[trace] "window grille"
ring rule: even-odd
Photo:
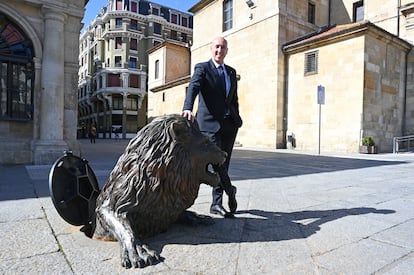
[[[305,75],[314,74],[316,74],[318,69],[318,52],[316,51],[313,52],[305,53]]]

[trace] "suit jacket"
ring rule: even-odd
[[[201,131],[210,132],[218,132],[224,119],[226,109],[230,110],[230,115],[233,120],[235,127],[239,128],[242,124],[242,120],[239,113],[239,108],[237,90],[236,70],[229,66],[225,65],[226,71],[230,79],[230,88],[227,96],[221,81],[222,81],[212,60],[210,59],[209,61],[196,64],[194,72],[189,85],[184,103],[183,110],[193,110],[194,101],[198,94],[199,97],[197,113],[195,114]]]

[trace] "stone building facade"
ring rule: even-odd
[[[183,102],[183,93],[188,85],[190,78],[190,73],[191,69],[190,64],[190,48],[187,46],[183,46],[176,43],[166,42],[158,45],[149,51],[148,52],[149,73],[148,86],[153,88],[148,93],[148,102],[152,102],[148,106],[148,117],[149,121],[158,116],[168,114],[177,113],[181,113],[181,105]]]
[[[40,0],[36,1],[22,0],[0,1],[0,153],[0,164],[15,164],[24,163],[47,164],[53,163],[58,157],[62,156],[64,150],[71,150],[79,154],[79,145],[76,139],[77,111],[78,42],[86,0]]]
[[[166,41],[184,46],[192,41],[192,30],[193,18],[191,14],[166,7],[151,1],[135,0],[126,0],[120,1],[110,0],[93,21],[80,36],[79,77],[79,131],[78,136],[83,137],[87,135],[88,130],[92,125],[96,126],[99,138],[114,138],[118,133],[123,138],[132,138],[147,122],[147,112],[148,50]]]
[[[413,60],[411,50],[414,39],[413,32],[413,13],[414,1],[392,1],[322,0],[302,1],[258,0],[246,1],[224,0],[201,0],[189,10],[194,13],[194,39],[191,49],[191,65],[210,58],[209,46],[212,39],[220,34],[230,42],[226,62],[236,68],[240,76],[239,85],[240,110],[244,123],[238,134],[237,141],[241,146],[260,148],[286,148],[290,137],[295,135],[296,149],[318,151],[318,138],[323,134],[322,151],[337,152],[358,152],[362,135],[372,135],[383,153],[392,149],[392,137],[414,133]],[[172,101],[161,101],[160,97],[169,98],[170,86],[153,84],[150,88],[157,100],[148,102],[150,110],[164,110],[162,105],[171,105]],[[317,65],[319,69],[318,74],[308,76],[303,72],[306,66],[305,57],[310,52],[317,51],[319,57]],[[318,130],[319,120],[317,98],[317,85],[325,85],[326,103],[322,108],[322,124],[324,128],[320,136]],[[173,100],[180,103],[172,110],[180,110],[188,84],[181,84],[181,94],[174,88],[173,93],[182,98]]]
[[[412,47],[409,43],[387,32],[368,21],[360,22],[328,28],[314,36],[287,45],[283,48],[288,57],[289,66],[286,77],[287,86],[288,110],[287,115],[288,135],[294,138],[294,146],[301,150],[313,150],[318,146],[321,151],[340,152],[357,152],[363,136],[372,136],[380,152],[392,151],[393,137],[402,135],[402,128],[405,117],[405,101],[407,97],[405,81],[406,77],[407,56]],[[318,85],[324,86],[323,100],[318,99]]]

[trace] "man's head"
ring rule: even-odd
[[[211,44],[211,51],[212,57],[215,62],[219,64],[222,64],[226,55],[228,50],[227,45],[227,40],[222,37],[218,37],[214,39]]]

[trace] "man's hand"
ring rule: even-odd
[[[191,120],[191,122],[194,122],[195,118],[194,113],[193,115],[192,111],[188,110],[183,110],[185,111],[182,111],[181,115],[189,120]]]

